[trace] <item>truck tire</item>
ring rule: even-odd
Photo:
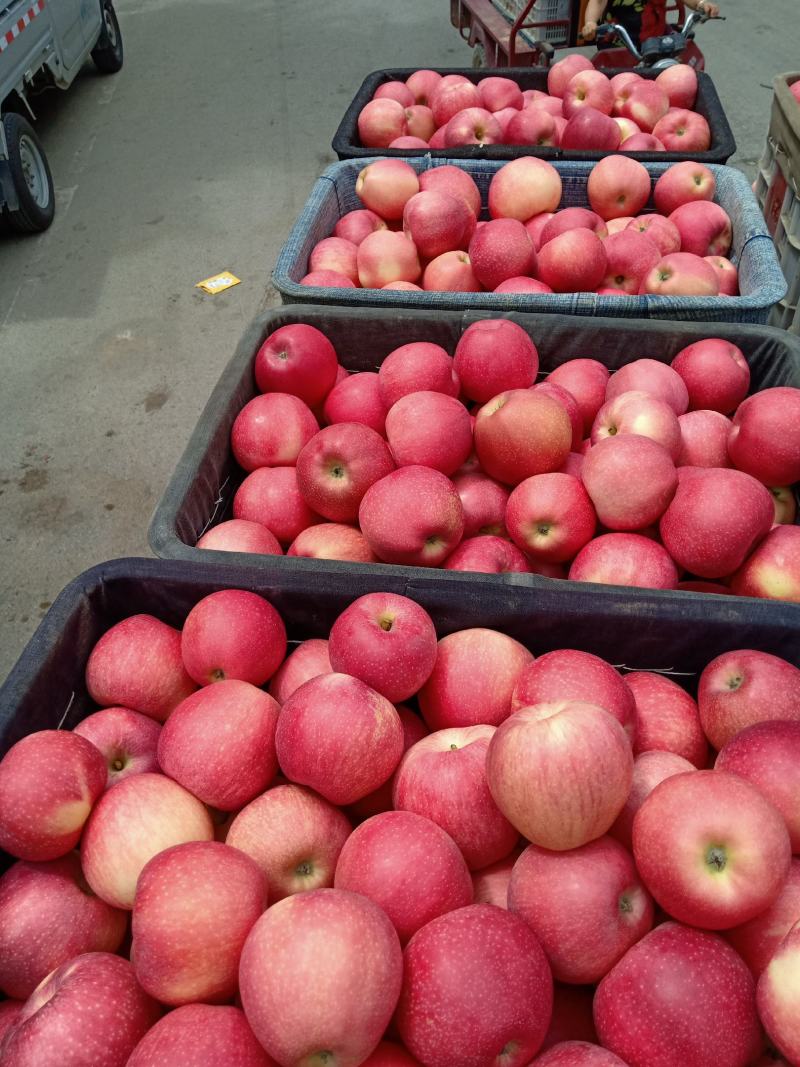
[[[123,65],[123,45],[121,32],[117,16],[111,0],[101,0],[101,4],[103,19],[103,28],[97,44],[91,53],[92,60],[99,71],[105,74],[111,74],[119,72]]]
[[[34,130],[25,118],[18,114],[9,111],[2,119],[8,150],[8,164],[19,205],[15,211],[4,207],[3,212],[10,226],[20,232],[40,232],[46,230],[53,220],[55,208],[55,195],[52,177],[44,150]]]

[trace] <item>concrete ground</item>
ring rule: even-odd
[[[35,102],[58,193],[58,214],[49,233],[22,239],[0,233],[0,480],[0,679],[5,675],[57,593],[76,573],[107,558],[148,553],[146,531],[151,514],[215,382],[247,321],[265,304],[276,302],[268,281],[271,267],[316,175],[334,158],[328,146],[342,113],[366,72],[387,66],[468,66],[471,52],[449,23],[448,2],[348,0],[326,5],[306,0],[116,0],[126,48],[125,68],[117,77],[99,77],[89,65],[68,94],[51,93]],[[727,21],[702,28],[702,46],[740,145],[736,161],[752,177],[768,125],[772,75],[797,67],[794,0],[774,0],[760,6],[741,0],[723,0]],[[243,278],[241,285],[212,299],[193,287],[197,281],[226,268]]]

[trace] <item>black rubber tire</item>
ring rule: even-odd
[[[98,43],[91,53],[91,58],[100,72],[106,74],[113,74],[118,72],[122,69],[124,55],[122,37],[118,19],[111,0],[101,0],[104,24]],[[113,37],[109,32],[109,22]]]
[[[2,211],[11,228],[23,233],[40,232],[46,230],[53,221],[55,209],[55,193],[51,173],[45,152],[35,132],[29,122],[23,116],[10,111],[2,119],[9,155],[8,162],[14,186],[19,202],[19,207],[13,211],[6,207]],[[25,137],[39,155],[47,187],[47,202],[43,205],[38,204],[29,189],[20,154],[20,143]]]

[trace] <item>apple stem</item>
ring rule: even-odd
[[[741,685],[743,681],[743,678],[740,674],[728,680],[728,684],[727,682],[729,690],[734,690],[738,689]]]
[[[706,861],[708,865],[718,872],[724,871],[727,861],[725,849],[719,846],[711,846],[708,850],[706,856]]]
[[[310,876],[313,872],[313,864],[309,861],[304,861],[296,867],[295,873],[300,876]]]

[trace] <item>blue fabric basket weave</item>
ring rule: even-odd
[[[316,183],[278,258],[271,280],[285,303],[308,303],[393,308],[518,311],[645,319],[766,323],[770,308],[785,296],[786,286],[772,241],[754,195],[743,173],[727,166],[711,165],[717,183],[715,199],[730,215],[733,227],[733,244],[730,257],[739,269],[740,297],[667,297],[650,295],[624,298],[585,293],[569,294],[518,294],[466,293],[313,287],[298,284],[307,271],[308,258],[315,244],[331,234],[338,219],[347,212],[363,207],[354,190],[359,172],[373,159],[344,160],[328,167]],[[418,172],[449,164],[459,166],[476,180],[485,207],[490,179],[505,164],[501,161],[436,159],[426,156],[406,160]],[[563,179],[562,207],[589,206],[585,188],[594,162],[559,162],[554,164]],[[654,181],[673,164],[647,163],[646,168]]]

